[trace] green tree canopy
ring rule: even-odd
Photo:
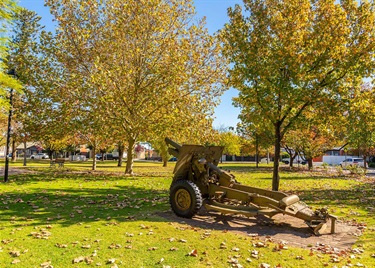
[[[351,85],[360,83],[362,77],[369,76],[373,73],[373,55],[375,44],[375,19],[373,2],[322,0],[315,1],[305,0],[297,1],[289,0],[285,1],[271,0],[244,0],[244,12],[238,4],[235,8],[230,8],[228,12],[230,19],[222,31],[222,39],[225,44],[224,54],[232,61],[232,67],[230,71],[230,85],[240,90],[239,97],[235,100],[248,120],[255,122],[268,121],[274,128],[275,157],[272,186],[273,190],[279,190],[279,171],[280,145],[284,136],[298,119],[306,108],[321,103],[339,102]]]
[[[14,14],[16,14],[18,7],[16,1],[10,0],[0,0],[0,25],[1,23],[0,32],[0,107],[7,106],[8,102],[6,99],[7,91],[8,88],[19,90],[22,88],[19,82],[13,77],[8,75],[10,68],[8,65],[8,44],[9,40],[7,36]]]
[[[375,92],[373,86],[369,84],[365,84],[358,87],[353,88],[348,103],[347,109],[344,114],[344,118],[347,128],[347,133],[349,146],[359,150],[365,158],[375,153],[375,114],[374,110],[375,104]]]
[[[121,0],[95,1],[78,0],[70,1],[48,0],[47,4],[50,8],[58,23],[57,42],[59,46],[58,56],[59,60],[69,72],[72,83],[69,92],[75,92],[79,101],[85,99],[86,108],[99,116],[111,121],[112,127],[119,129],[118,133],[127,139],[128,153],[126,173],[132,173],[132,155],[137,140],[148,140],[149,136],[161,133],[160,129],[180,124],[185,126],[191,119],[192,125],[200,119],[205,120],[211,116],[223,89],[221,82],[225,77],[225,61],[220,55],[220,46],[214,37],[208,34],[204,20],[197,21],[191,0],[178,1],[174,0],[133,0],[125,2]]]

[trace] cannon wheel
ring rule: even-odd
[[[200,191],[196,184],[190,181],[184,180],[178,180],[173,182],[170,188],[170,201],[171,207],[175,214],[178,216],[186,218],[191,218],[198,212],[202,205],[202,196]]]

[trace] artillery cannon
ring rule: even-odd
[[[177,162],[174,171],[173,181],[170,188],[170,202],[173,212],[178,216],[186,218],[190,218],[194,216],[203,204],[208,211],[216,211],[225,214],[238,214],[250,217],[258,215],[264,215],[271,218],[277,214],[286,214],[304,220],[307,225],[312,228],[314,234],[319,235],[325,229],[327,221],[331,219],[331,233],[335,233],[335,227],[336,217],[329,214],[327,210],[323,208],[313,211],[295,195],[288,195],[282,192],[266,190],[258,188],[243,185],[236,181],[235,177],[230,173],[217,167],[224,147],[218,146],[186,145],[181,145],[166,137],[165,141],[169,147],[168,152],[177,158]]]

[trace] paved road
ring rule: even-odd
[[[369,177],[375,177],[375,168],[368,168],[367,171],[366,176]]]

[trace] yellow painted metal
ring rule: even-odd
[[[273,209],[267,208],[261,208],[249,206],[243,206],[239,205],[237,206],[231,205],[227,205],[213,201],[204,205],[207,210],[210,211],[215,211],[219,212],[223,214],[234,214],[241,215],[249,217],[252,217],[258,215],[263,215],[271,217],[275,215],[281,213],[278,211]]]
[[[192,200],[189,192],[185,189],[180,189],[176,192],[175,197],[175,204],[176,204],[178,209],[183,211],[188,210],[192,203]]]
[[[323,230],[328,220],[331,220],[331,233],[335,232],[336,217],[329,214],[325,208],[314,211],[301,201],[297,195],[288,195],[284,193],[276,191],[272,191],[244,185],[242,185],[236,181],[235,176],[217,166],[222,154],[223,148],[219,146],[185,145],[181,145],[167,138],[165,140],[167,144],[173,147],[168,149],[169,153],[177,157],[178,160],[175,167],[173,180],[187,180],[193,182],[199,189],[202,195],[207,198],[206,209],[216,211],[226,214],[241,214],[247,216],[252,216],[262,214],[271,217],[280,213],[292,216],[305,221],[313,229],[315,234],[320,234]],[[179,189],[175,195],[175,203],[180,211],[189,210],[193,202],[189,192],[184,189]]]

